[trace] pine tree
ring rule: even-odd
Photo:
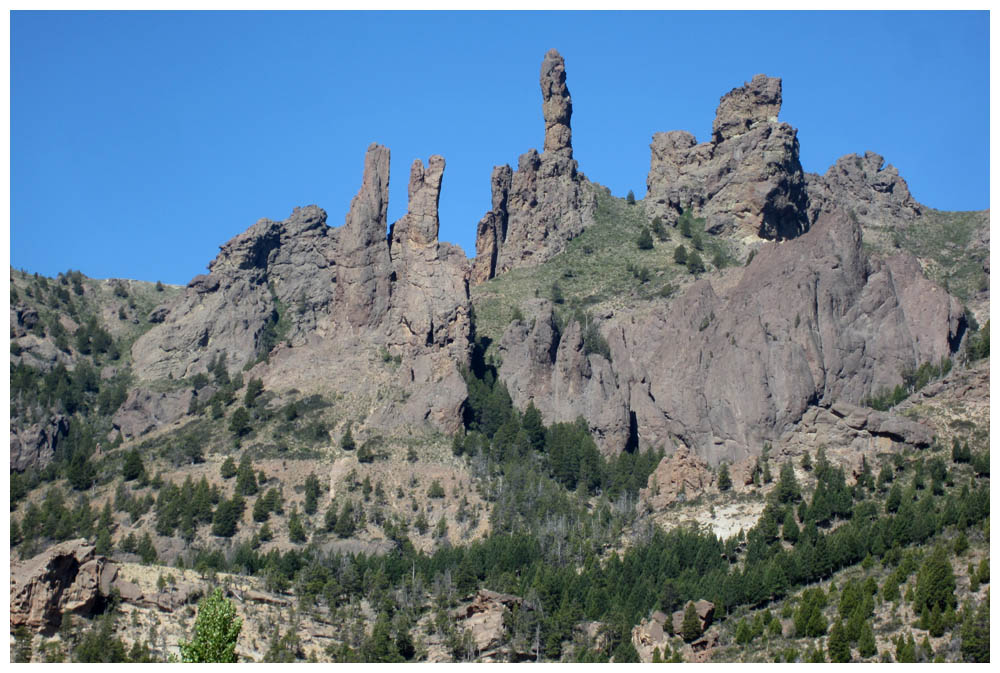
[[[863,624],[858,644],[859,655],[863,658],[868,658],[874,656],[877,652],[877,648],[873,630],[870,621],[866,620]]]
[[[687,252],[683,244],[676,246],[673,257],[675,263],[679,265],[685,265],[687,260]]]
[[[778,483],[775,490],[779,502],[784,504],[796,502],[801,498],[801,491],[799,485],[795,476],[794,469],[790,461],[786,461],[782,466],[780,470]]]
[[[220,474],[223,479],[229,479],[236,476],[237,470],[235,462],[231,456],[227,456],[220,468]]]
[[[800,535],[800,531],[791,508],[789,508],[786,512],[782,526],[782,538],[794,545],[794,544],[798,542]]]
[[[990,661],[990,640],[989,595],[985,598],[974,612],[969,604],[965,610],[965,617],[961,629],[961,652],[964,662],[981,663],[986,663]]]
[[[653,240],[649,230],[647,228],[643,227],[636,241],[637,246],[639,250],[651,250],[654,246]]]
[[[305,482],[305,489],[304,512],[308,515],[316,514],[318,503],[318,499],[320,492],[320,485],[317,476],[311,472],[308,476]]]
[[[306,542],[307,536],[296,507],[293,505],[289,518],[288,524],[289,534],[289,540],[294,543],[302,543]]]
[[[351,451],[355,450],[356,446],[351,430],[350,424],[348,424],[345,432],[341,439],[341,448],[346,451]]]
[[[694,275],[705,272],[705,267],[701,257],[697,250],[692,250],[692,252],[687,255],[686,264],[688,272]]]
[[[723,462],[719,464],[717,481],[720,492],[728,491],[732,486],[732,482],[727,464]]]
[[[142,460],[138,450],[134,449],[125,453],[125,458],[122,469],[123,477],[126,482],[138,479],[143,475],[144,469]]]
[[[248,452],[244,452],[237,470],[236,491],[241,495],[248,496],[256,494],[258,490],[257,479]]]
[[[847,638],[842,622],[838,619],[832,627],[828,641],[827,648],[831,662],[844,663],[851,661],[851,653],[850,644]]]
[[[233,414],[230,421],[229,430],[238,438],[242,437],[250,432],[251,428],[250,417],[249,413],[246,407],[240,406]]]
[[[689,642],[698,638],[701,634],[701,624],[694,602],[688,602],[685,607],[681,630],[681,634],[684,640]]]
[[[955,605],[956,601],[954,593],[956,585],[955,577],[944,547],[938,546],[921,565],[917,578],[914,609],[921,613],[927,610],[931,610],[936,606],[941,610]]]

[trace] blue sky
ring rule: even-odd
[[[583,173],[619,194],[644,195],[651,135],[680,128],[706,141],[720,96],[760,72],[783,78],[784,104],[779,118],[797,128],[804,170],[822,173],[843,154],[873,150],[897,167],[919,202],[947,211],[989,208],[989,16],[987,12],[789,12],[534,12],[498,13],[14,12],[11,17],[11,265],[49,275],[74,267],[95,278],[122,277],[182,284],[203,271],[221,244],[262,218],[285,219],[295,206],[315,203],[327,211],[330,225],[340,226],[360,183],[365,147],[376,141],[391,148],[390,222],[403,216],[411,161],[440,153],[447,161],[441,198],[441,236],[474,256],[475,225],[490,206],[490,170],[542,145],[544,133],[538,77],[542,56],[552,46],[564,54],[573,102],[573,150]]]

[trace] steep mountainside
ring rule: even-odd
[[[915,202],[898,171],[873,152],[842,157],[822,176],[802,171],[796,129],[781,121],[782,80],[760,74],[721,97],[708,142],[681,131],[653,134],[646,199],[618,198],[585,177],[574,160],[566,63],[555,49],[545,54],[540,72],[544,145],[493,171],[491,208],[477,225],[477,257],[439,240],[438,206],[446,160],[438,155],[411,163],[407,214],[388,223],[389,150],[373,142],[365,154],[360,188],[339,227],[316,205],[295,208],[285,221],[261,220],[223,245],[205,273],[182,287],[123,280],[92,280],[72,270],[52,279],[10,269],[12,658],[19,661],[148,661],[177,656],[195,628],[196,603],[218,586],[244,623],[234,649],[240,660],[289,661],[849,661],[988,661],[989,505],[989,213],[944,213]]]

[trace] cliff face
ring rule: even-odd
[[[389,385],[402,387],[405,400],[375,404],[368,418],[389,428],[427,421],[440,430],[456,431],[466,391],[457,367],[468,362],[469,326],[468,263],[458,248],[438,241],[437,206],[444,164],[442,157],[431,157],[427,169],[417,160],[411,174],[409,212],[387,233],[389,150],[373,144],[366,153],[362,185],[341,228],[328,227],[325,212],[314,206],[298,209],[284,222],[261,221],[223,246],[210,268],[212,273],[193,279],[182,297],[169,307],[162,322],[136,342],[133,348],[136,376],[142,383],[168,377],[177,379],[205,371],[209,362],[224,354],[228,364],[236,369],[265,355],[276,345],[272,336],[277,325],[287,325],[283,344],[250,373],[262,377],[269,389],[280,390],[307,378],[340,393],[374,398],[380,375],[357,376],[376,365],[379,351],[400,359],[400,368],[380,373]]]
[[[905,254],[882,261],[868,259],[862,248],[860,226],[842,213],[822,216],[810,231],[795,240],[763,246],[732,288],[717,291],[708,279],[697,281],[676,299],[653,301],[647,309],[612,316],[600,328],[610,345],[611,361],[595,353],[584,355],[578,329],[571,327],[559,338],[547,316],[552,307],[543,302],[525,322],[513,322],[500,342],[503,361],[499,376],[506,382],[517,405],[533,400],[547,420],[569,420],[581,414],[589,421],[603,449],[612,454],[636,439],[644,446],[671,446],[677,438],[711,462],[740,460],[794,425],[811,405],[828,406],[838,399],[856,404],[877,389],[900,383],[900,370],[949,355],[957,348],[966,327],[960,303],[927,280],[913,259]]]
[[[518,169],[513,172],[509,166],[495,167],[491,178],[492,207],[477,225],[476,257],[472,274],[473,282],[479,283],[514,268],[541,264],[563,250],[567,242],[579,234],[590,224],[596,203],[592,185],[578,169],[577,162],[572,158],[571,127],[572,102],[566,83],[565,62],[554,48],[547,53],[542,63],[540,79],[545,127],[544,151],[541,155],[533,149],[519,157]]]

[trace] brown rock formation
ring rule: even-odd
[[[165,392],[158,392],[142,387],[131,389],[125,401],[112,417],[112,437],[120,431],[124,439],[128,440],[142,435],[160,426],[168,424],[181,418],[186,414],[194,394],[191,389],[174,390]]]
[[[705,461],[694,454],[685,445],[679,445],[672,455],[664,457],[649,478],[646,488],[640,489],[639,496],[640,502],[653,511],[659,511],[675,502],[692,499],[706,491],[713,481],[714,476]]]
[[[365,409],[369,422],[390,428],[427,422],[450,433],[458,429],[466,388],[457,368],[468,361],[468,263],[460,249],[438,241],[438,200],[445,161],[432,156],[426,167],[418,160],[411,170],[409,212],[387,233],[389,150],[373,143],[366,153],[362,184],[340,229],[326,226],[326,213],[315,206],[297,209],[283,222],[262,220],[224,245],[210,267],[212,273],[194,278],[183,295],[163,312],[163,320],[136,342],[132,350],[139,383],[170,377],[178,379],[204,371],[211,360],[225,354],[227,365],[234,370],[271,352],[268,364],[260,364],[248,374],[262,379],[268,389],[323,385],[358,400],[373,400]],[[173,419],[174,415],[140,414],[133,419],[126,412],[138,405],[125,403],[118,426],[139,434]],[[380,350],[399,357],[404,366],[394,372],[378,371],[371,357]],[[383,398],[377,391],[379,385],[395,386],[407,393]],[[280,320],[288,329],[275,349],[275,326]]]
[[[799,161],[799,148],[795,129],[776,120],[781,104],[781,80],[757,74],[751,81],[723,96],[717,109],[711,142],[697,144],[692,134],[680,131],[654,134],[651,146],[651,161],[645,202],[652,215],[660,215],[667,223],[675,222],[682,209],[693,208],[696,214],[706,219],[706,229],[712,233],[731,232],[778,240],[796,237],[808,227],[805,180]]]
[[[69,428],[69,419],[60,413],[43,422],[35,423],[22,429],[11,427],[10,444],[10,469],[18,471],[22,471],[32,468],[40,470],[47,466],[53,459],[55,451],[60,440],[67,435]]]
[[[46,630],[58,628],[64,612],[73,612],[89,616],[102,597],[101,590],[106,559],[94,556],[94,548],[81,538],[54,545],[27,561],[11,564],[10,622],[12,627],[24,625],[36,630]]]
[[[504,614],[518,607],[525,607],[531,611],[532,606],[525,604],[522,598],[509,594],[504,594],[480,588],[470,601],[453,611],[453,618],[458,621],[460,628],[467,629],[471,632],[477,658],[482,661],[490,661],[502,654],[501,649],[505,639]]]
[[[492,177],[492,210],[486,214],[477,227],[476,260],[473,267],[473,281],[479,283],[513,268],[540,264],[563,250],[567,242],[582,232],[591,222],[596,203],[592,185],[577,170],[577,163],[572,158],[570,121],[572,106],[565,80],[565,64],[556,50],[550,50],[543,61],[540,80],[543,97],[543,114],[545,121],[545,138],[542,155],[534,149],[520,156],[517,171],[512,173],[509,166],[495,168]]]
[[[926,280],[915,263],[905,256],[884,261],[867,259],[862,249],[860,228],[846,214],[822,216],[813,229],[793,241],[764,245],[733,287],[718,295],[709,280],[698,281],[675,299],[654,302],[646,311],[635,311],[605,320],[600,329],[610,345],[611,363],[593,353],[585,359],[588,366],[570,366],[577,338],[569,328],[560,340],[534,308],[534,327],[513,323],[499,344],[504,363],[499,372],[519,407],[532,398],[547,422],[585,415],[603,451],[616,452],[637,438],[640,446],[669,445],[679,439],[712,465],[724,459],[732,465],[790,429],[812,405],[827,407],[838,401],[856,404],[877,390],[901,383],[900,371],[956,352],[965,330],[965,319],[959,302]],[[557,390],[572,393],[557,399]]]
[[[714,604],[706,600],[700,600],[694,603],[695,609],[699,619],[701,631],[703,632],[708,628],[712,621],[714,614]],[[678,634],[682,633],[684,614],[687,604],[685,604],[685,608],[672,613],[671,620],[672,633]]]
[[[565,325],[563,333],[558,332],[551,303],[546,300],[531,300],[524,306],[525,320],[511,322],[498,345],[502,361],[498,374],[507,386],[516,407],[524,409],[532,400],[547,423],[572,422],[582,415],[589,422],[598,445],[605,453],[616,454],[629,441],[630,417],[611,363],[601,355],[584,351],[582,328],[576,321]]]
[[[572,113],[572,102],[566,83],[565,61],[556,49],[551,49],[546,53],[541,66],[540,82],[543,99],[543,114],[545,121],[545,137],[543,152],[562,153],[571,159],[572,156],[570,120]]]
[[[809,197],[809,219],[814,222],[820,213],[839,209],[856,217],[863,227],[876,226],[905,227],[922,213],[921,207],[911,195],[906,183],[893,165],[885,166],[883,157],[873,152],[865,152],[863,157],[856,154],[850,154],[840,158],[823,176],[806,174]]]

